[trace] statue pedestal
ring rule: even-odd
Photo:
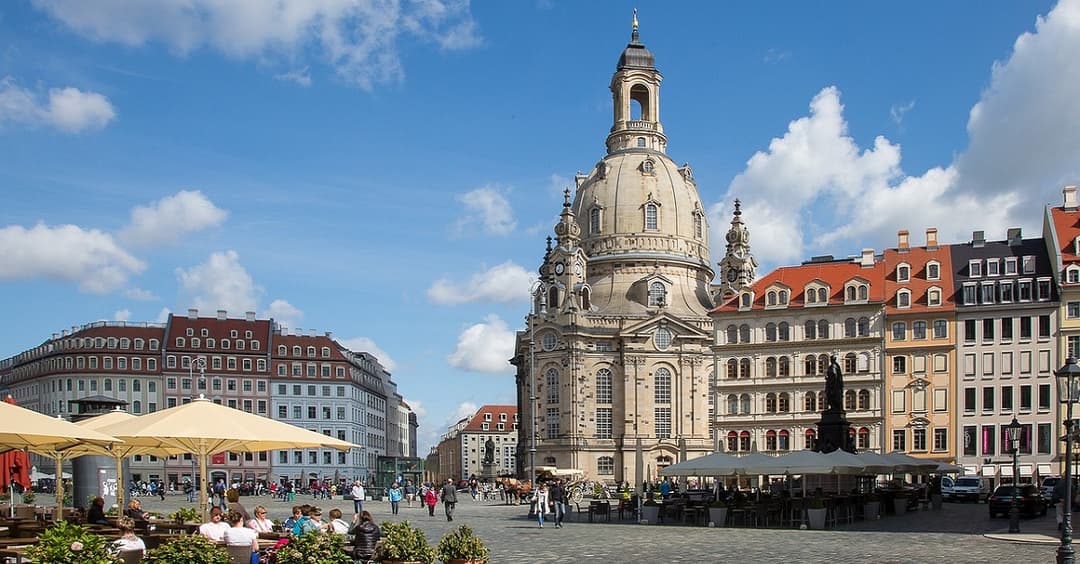
[[[480,477],[481,481],[489,482],[493,482],[497,476],[496,471],[496,464],[493,462],[482,462],[482,468]]]
[[[814,450],[823,454],[837,450],[843,450],[849,452],[854,452],[854,445],[850,435],[850,423],[846,420],[845,413],[841,410],[828,410],[823,412],[821,420],[817,423],[818,433]]]

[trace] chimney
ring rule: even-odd
[[[865,267],[870,267],[874,266],[874,250],[871,248],[864,248],[861,253],[860,266]]]
[[[54,332],[53,334],[52,332],[52,340],[55,340],[59,338],[60,336],[59,334]]]
[[[937,228],[930,227],[926,229],[926,246],[927,250],[937,250],[938,246],[937,232]]]
[[[256,315],[254,311],[248,311],[246,312],[245,313],[245,317],[246,321],[250,322],[254,322],[256,318]]]
[[[198,309],[194,308],[189,308],[188,311],[188,318],[193,320],[198,318]]]
[[[61,332],[62,336],[66,337],[69,333],[67,329],[63,329]]]
[[[330,331],[326,331],[324,335],[328,338],[332,338],[332,332]]]
[[[1007,240],[1009,246],[1017,246],[1021,244],[1022,238],[1022,232],[1021,228],[1009,228],[1007,231]]]
[[[985,235],[983,230],[977,230],[973,231],[972,240],[972,247],[977,248],[981,248],[985,246]]]
[[[223,321],[227,319],[227,310],[226,310],[221,309],[217,310],[217,319]]]
[[[909,230],[899,230],[897,236],[898,234],[898,251],[902,252],[906,252],[910,249],[909,236]]]
[[[1065,186],[1062,191],[1063,197],[1063,204],[1062,209],[1066,211],[1074,211],[1078,209],[1077,190],[1077,186]]]

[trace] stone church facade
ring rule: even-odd
[[[647,477],[655,477],[659,468],[714,451],[715,443],[711,437],[709,389],[712,367],[713,323],[709,316],[716,292],[734,292],[754,278],[752,258],[733,266],[743,269],[721,288],[712,285],[707,221],[690,165],[679,165],[666,154],[667,138],[660,120],[660,76],[651,53],[640,41],[635,17],[632,39],[622,53],[610,84],[613,103],[613,124],[606,140],[607,152],[589,172],[577,175],[574,193],[567,190],[554,241],[548,240],[525,329],[517,333],[514,359],[521,432],[517,455],[519,475],[529,476],[530,465],[580,469],[591,479],[637,483]]]

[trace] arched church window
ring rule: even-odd
[[[656,204],[652,203],[646,204],[644,209],[645,213],[645,229],[650,230],[654,230],[658,229],[658,208]]]
[[[547,304],[553,307],[558,308],[558,291],[557,287],[553,286],[548,289]]]
[[[650,283],[648,295],[648,305],[651,307],[662,307],[666,305],[666,289],[663,283],[658,281]]]
[[[642,164],[642,171],[645,173],[650,174],[654,172],[654,161],[650,159],[646,159]]]
[[[599,234],[601,230],[601,211],[599,207],[595,207],[590,210],[590,219],[589,223],[590,227],[590,233],[595,234]]]
[[[670,371],[667,368],[661,367],[656,370],[654,377],[654,402],[660,404],[666,404],[671,403],[671,392],[672,376]]]
[[[557,370],[551,367],[546,373],[547,397],[547,403],[551,404],[555,404],[559,403],[559,374]]]
[[[640,137],[636,139],[637,147],[641,148],[645,148],[646,146],[646,140],[644,137]]]
[[[604,368],[597,371],[596,376],[596,403],[601,404],[611,404],[613,393],[613,380],[612,373],[608,368]]]
[[[581,291],[581,308],[587,311],[591,309],[591,293],[588,287],[584,287]]]
[[[694,228],[695,236],[698,240],[703,238],[703,221],[702,217],[700,213],[694,213]]]

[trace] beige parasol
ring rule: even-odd
[[[207,474],[206,457],[211,454],[225,451],[248,452],[298,448],[317,448],[322,447],[346,450],[360,446],[257,415],[211,402],[201,397],[191,402],[102,427],[101,431],[122,438],[126,445],[175,448],[196,456],[199,461],[200,483],[200,509],[205,519],[208,501],[206,495]]]
[[[106,449],[123,441],[93,429],[78,426],[60,418],[55,418],[5,402],[0,402],[0,448],[24,448],[32,452],[53,458],[56,463],[56,476],[62,476],[62,465],[65,459],[85,453],[79,449],[87,445],[93,445],[102,449]],[[58,520],[62,518],[64,489],[62,477],[56,479],[56,516]]]
[[[123,443],[114,444],[109,448],[87,443],[74,447],[75,455],[93,454],[109,456],[115,459],[118,485],[117,490],[117,506],[123,511],[125,485],[123,481],[122,464],[123,459],[135,455],[150,455],[163,457],[186,453],[184,449],[167,446],[162,440],[155,444],[148,444],[144,442],[141,444]],[[98,430],[111,425],[135,419],[135,416],[117,408],[117,409],[94,417],[76,422],[78,426],[89,429]]]

